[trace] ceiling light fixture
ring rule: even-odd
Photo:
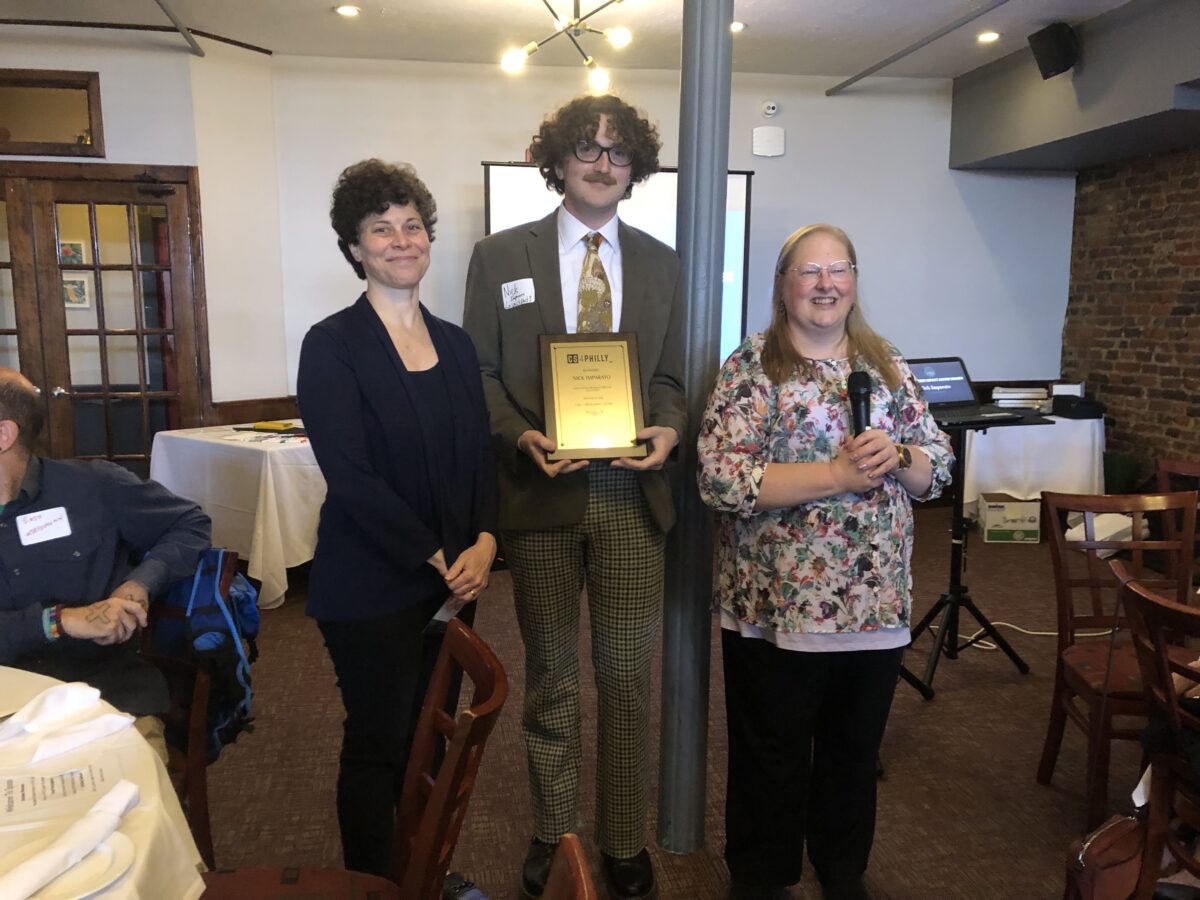
[[[745,23],[737,20],[730,22],[730,29],[731,33],[736,34],[743,32],[747,27]]]
[[[333,7],[333,11],[342,16],[348,18],[353,18],[359,16],[361,12],[361,8],[354,5],[344,4]]]
[[[998,32],[992,31],[982,31],[977,36],[977,42],[981,44],[989,44],[998,41],[1001,36]]]
[[[566,35],[581,55],[583,65],[588,69],[588,80],[591,90],[596,93],[602,93],[608,90],[611,80],[607,71],[599,66],[593,57],[586,53],[578,40],[585,35],[598,35],[604,37],[614,49],[621,49],[629,45],[633,37],[632,32],[622,25],[601,30],[587,24],[591,18],[609,6],[623,0],[606,0],[586,14],[581,12],[581,0],[573,0],[573,15],[569,18],[560,17],[548,0],[540,0],[553,17],[555,31],[542,40],[531,41],[520,47],[511,48],[505,51],[500,60],[500,66],[504,72],[515,75],[522,72],[528,59],[545,44],[561,35]]]

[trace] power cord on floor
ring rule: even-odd
[[[997,627],[1005,627],[1029,636],[1047,636],[1058,637],[1058,631],[1031,631],[1014,624],[1001,621],[991,623]],[[968,638],[964,650],[968,646],[976,649],[993,651],[999,648],[990,641],[983,640],[974,642],[977,637],[985,633],[985,629],[981,628]],[[1112,632],[1111,628],[1097,632],[1077,633],[1076,637],[1100,637],[1109,636]],[[929,631],[936,632],[940,627],[936,625],[929,625]]]

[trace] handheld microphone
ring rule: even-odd
[[[870,406],[871,384],[870,374],[863,371],[855,371],[850,374],[847,382],[853,432],[856,437],[870,427]]]

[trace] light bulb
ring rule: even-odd
[[[361,9],[357,6],[345,4],[346,5],[339,5],[334,7],[334,11],[338,14],[344,17],[351,18],[359,16]]]
[[[522,71],[528,58],[538,51],[539,47],[537,42],[533,41],[520,48],[511,48],[503,54],[500,63],[502,70],[509,74],[517,74]]]
[[[518,74],[523,70],[527,59],[525,52],[519,48],[511,48],[505,52],[501,58],[500,65],[503,71],[509,74]]]
[[[588,80],[590,88],[594,93],[599,94],[605,93],[608,89],[611,82],[610,77],[606,70],[593,64],[589,67]]]
[[[982,44],[986,44],[993,43],[999,40],[1000,34],[994,31],[985,31],[977,34],[977,41]]]
[[[632,40],[632,34],[630,30],[623,26],[618,26],[613,28],[605,29],[603,33],[613,48],[617,49],[621,49],[629,45]]]
[[[745,22],[735,21],[730,22],[730,29],[731,33],[736,34],[743,32],[746,28]]]

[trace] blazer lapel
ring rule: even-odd
[[[645,261],[642,255],[642,247],[637,235],[622,222],[617,226],[621,250],[622,280],[622,308],[618,331],[637,333],[646,307],[644,266]]]
[[[535,286],[535,296],[546,333],[557,334],[565,333],[566,329],[559,264],[557,218],[557,210],[531,227],[527,250],[530,270]]]

